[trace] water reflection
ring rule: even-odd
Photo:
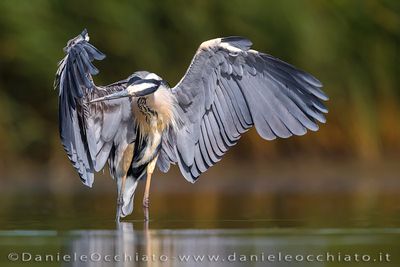
[[[371,262],[379,262],[379,266],[400,266],[400,228],[304,228],[292,227],[284,228],[274,227],[260,228],[254,227],[249,229],[248,225],[256,225],[261,222],[236,222],[234,224],[243,227],[234,229],[222,228],[217,229],[183,228],[179,229],[161,228],[162,222],[151,222],[149,226],[141,222],[123,222],[114,229],[53,231],[39,230],[28,230],[0,231],[0,266],[227,266],[260,266],[322,266],[363,266],[362,262],[356,261],[355,255],[366,255]],[[295,263],[293,257],[305,257],[310,254],[312,262],[302,263]],[[11,253],[16,253],[19,257],[17,261],[12,262],[6,257]],[[327,257],[328,253],[331,257],[327,263],[326,258],[322,258],[322,262],[316,261],[315,256],[320,255]],[[285,261],[286,254],[291,256],[291,260]],[[349,262],[345,260],[349,254],[351,258]],[[23,260],[23,253],[29,254]],[[230,222],[224,222],[228,227]],[[153,223],[158,227],[153,228]]]
[[[74,262],[65,264],[65,266],[131,266],[137,255],[144,252],[142,250],[143,244],[148,244],[148,240],[142,240],[147,237],[134,231],[132,223],[120,223],[115,231],[111,230],[102,230],[90,231],[86,230],[76,231],[72,231],[71,234],[74,237],[68,245],[66,252],[67,255],[71,255],[78,254],[77,258]]]
[[[118,229],[112,230],[75,230],[63,232],[51,231],[0,231],[0,266],[7,266],[188,266],[225,266],[228,262],[230,266],[291,266],[296,263],[294,257],[306,257],[311,254],[311,261],[306,264],[298,263],[298,266],[360,266],[360,262],[356,261],[355,254],[369,256],[369,261],[376,262],[383,266],[399,266],[400,238],[400,229],[396,228],[354,229],[301,229],[294,228],[234,229],[175,229],[149,229],[135,223],[122,223]],[[6,257],[11,253],[17,253],[20,259],[12,262]],[[316,255],[324,255],[321,262],[315,260]],[[30,257],[22,259],[23,253],[31,255]],[[344,261],[347,255],[351,257],[349,262]],[[285,259],[286,255],[291,255],[291,259]],[[328,253],[331,257],[326,263]],[[385,258],[388,253],[390,258]]]

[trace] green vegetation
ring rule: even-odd
[[[198,45],[204,40],[219,36],[238,35],[246,36],[253,41],[255,49],[267,52],[310,72],[322,81],[330,98],[328,124],[321,126],[321,131],[317,134],[291,140],[277,141],[260,146],[261,140],[252,132],[243,139],[251,156],[259,154],[274,157],[290,154],[308,153],[330,157],[352,157],[364,159],[373,159],[399,155],[400,149],[400,22],[400,1],[320,1],[314,0],[292,1],[237,0],[225,1],[154,1],[113,1],[1,0],[0,5],[0,126],[0,174],[14,162],[43,166],[60,161],[63,151],[58,139],[57,120],[57,92],[53,90],[52,85],[58,61],[63,57],[62,49],[68,40],[87,27],[93,43],[108,56],[105,60],[97,64],[102,73],[95,79],[97,84],[103,84],[122,79],[137,70],[144,69],[158,73],[172,84],[176,83],[184,73]]]

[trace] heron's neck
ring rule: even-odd
[[[136,101],[133,101],[133,111],[135,116],[136,122],[140,130],[145,133],[152,132],[157,132],[161,133],[167,128],[171,126],[173,127],[177,118],[175,114],[176,104],[176,100],[173,94],[168,88],[164,87],[160,87],[157,91],[150,95],[143,97],[137,98]]]
[[[149,124],[150,124],[152,120],[157,120],[158,114],[154,109],[147,104],[147,97],[139,97],[137,100],[137,105],[140,112],[145,118],[146,122]]]

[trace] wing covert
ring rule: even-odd
[[[172,89],[184,114],[183,119],[183,127],[177,130],[175,141],[169,150],[169,154],[173,153],[175,157],[171,162],[177,163],[186,179],[193,182],[197,179],[199,175],[219,161],[229,148],[236,144],[242,134],[254,125],[260,136],[268,141],[279,137],[285,138],[295,135],[304,135],[308,129],[314,131],[318,130],[318,122],[324,123],[327,110],[322,101],[329,99],[322,90],[322,84],[311,75],[283,61],[266,54],[250,49],[252,42],[242,37],[228,37],[215,39],[204,42],[197,51],[185,75],[177,85]]]

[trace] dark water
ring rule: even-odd
[[[56,185],[57,191],[49,187],[31,185],[19,190],[9,191],[3,189],[0,199],[0,266],[253,266],[400,266],[400,182],[397,176],[397,164],[391,169],[374,170],[362,169],[358,172],[329,167],[323,174],[298,175],[289,171],[259,176],[254,175],[248,183],[240,170],[229,179],[212,179],[213,173],[195,185],[188,184],[180,177],[156,178],[153,183],[151,199],[150,222],[144,224],[141,206],[142,187],[137,193],[134,214],[118,226],[114,221],[115,195],[113,182],[109,179],[99,180],[94,189],[87,189],[78,184],[74,187]]]

